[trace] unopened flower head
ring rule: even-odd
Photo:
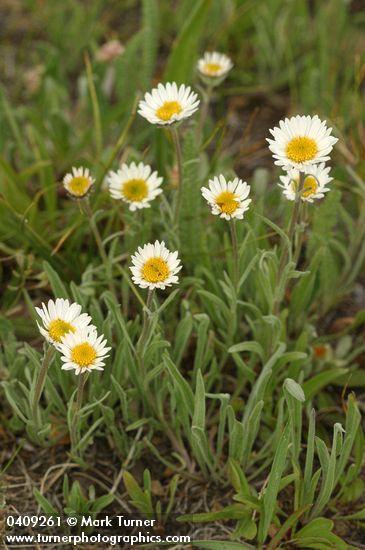
[[[42,322],[42,324],[37,323],[39,330],[46,340],[57,347],[61,343],[62,339],[66,334],[75,332],[86,327],[90,328],[91,317],[85,313],[81,313],[81,306],[76,303],[71,303],[66,299],[58,298],[54,301],[50,299],[47,304],[43,303],[41,308],[35,307],[36,311]]]
[[[65,175],[63,180],[63,184],[68,194],[72,197],[77,199],[81,199],[87,196],[91,190],[95,180],[91,176],[88,168],[81,167],[77,168],[73,167],[72,172]]]
[[[275,160],[275,164],[288,168],[296,168],[301,171],[305,171],[308,166],[329,160],[329,155],[334,145],[339,140],[331,135],[332,128],[327,128],[326,121],[321,121],[317,115],[313,116],[301,116],[297,115],[289,119],[281,120],[278,127],[270,130],[274,139],[267,139],[271,151]]]
[[[215,177],[209,181],[209,187],[203,187],[201,190],[203,196],[211,207],[213,214],[228,220],[235,218],[239,219],[243,219],[245,213],[249,208],[251,201],[248,197],[250,192],[250,186],[238,178],[227,182],[224,176],[220,175]]]
[[[173,83],[160,84],[150,92],[146,93],[143,100],[140,101],[139,106],[138,113],[145,118],[152,124],[167,125],[180,121],[191,116],[198,108],[200,102],[196,93],[193,92],[190,87],[183,84],[178,87],[174,81]]]
[[[23,77],[26,90],[30,95],[36,94],[40,89],[42,82],[42,78],[46,68],[44,65],[40,64],[34,67],[27,70],[23,73]]]
[[[102,45],[97,51],[95,56],[97,61],[108,63],[113,61],[123,53],[125,49],[118,39],[112,39]]]
[[[178,251],[170,252],[166,247],[163,241],[160,242],[156,240],[154,244],[150,243],[138,248],[136,252],[132,257],[132,265],[130,268],[132,272],[132,278],[133,282],[142,288],[157,289],[163,289],[167,286],[178,283],[178,278],[177,273],[181,270],[180,259],[178,259]]]
[[[212,80],[215,79],[221,79],[225,77],[232,68],[233,64],[230,58],[224,54],[217,52],[205,52],[203,58],[199,59],[197,67],[200,74]]]
[[[104,360],[109,356],[108,353],[111,348],[106,346],[107,342],[103,335],[98,336],[95,327],[91,328],[87,327],[74,333],[67,333],[59,346],[59,350],[62,354],[61,360],[63,361],[62,370],[68,370],[75,369],[75,375],[93,370],[102,370],[105,365]]]
[[[124,201],[129,204],[129,209],[132,211],[139,209],[150,207],[150,202],[158,196],[162,192],[161,185],[163,178],[158,176],[157,171],[152,172],[151,167],[142,163],[136,164],[133,161],[130,165],[122,164],[120,169],[116,172],[110,171],[107,179],[111,196],[115,199]]]
[[[331,190],[326,186],[333,178],[329,176],[330,171],[330,167],[325,167],[325,162],[318,165],[309,166],[305,171],[303,178],[303,188],[300,194],[300,197],[303,201],[312,202],[316,199],[323,198],[325,193]],[[278,185],[283,189],[283,193],[286,198],[293,201],[295,200],[299,189],[300,172],[294,168],[288,171],[285,175],[279,176],[282,183]]]

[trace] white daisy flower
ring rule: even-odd
[[[91,317],[85,313],[81,313],[81,306],[76,303],[71,303],[66,299],[59,298],[55,301],[49,300],[47,304],[42,303],[42,308],[34,307],[42,322],[43,327],[37,322],[38,328],[47,341],[58,347],[63,337],[69,333],[74,333],[78,330],[87,327],[90,323]]]
[[[139,108],[138,113],[145,118],[152,124],[169,125],[173,123],[189,117],[197,110],[200,102],[196,93],[192,92],[190,87],[183,84],[178,87],[174,81],[173,83],[160,84],[149,93],[145,93],[144,100],[139,101]]]
[[[199,73],[210,78],[217,78],[226,76],[228,72],[233,68],[233,64],[230,58],[224,54],[217,52],[205,52],[203,58],[199,59],[197,65]]]
[[[91,176],[88,168],[79,167],[79,168],[72,167],[72,172],[65,175],[63,179],[63,184],[68,194],[74,198],[80,199],[85,197],[90,191],[95,181]]]
[[[300,197],[303,201],[311,202],[315,199],[323,198],[325,193],[331,190],[326,186],[333,178],[329,176],[330,167],[325,167],[325,163],[320,163],[322,164],[309,166],[305,171],[304,175],[303,188]],[[283,193],[288,200],[294,201],[299,187],[299,181],[300,173],[298,169],[292,168],[284,175],[280,176],[281,184],[278,185],[284,190]]]
[[[112,198],[119,200],[120,199],[129,204],[129,209],[132,211],[139,209],[150,207],[150,202],[162,192],[161,185],[163,178],[158,176],[157,170],[154,173],[149,165],[144,165],[141,161],[138,165],[133,162],[128,166],[127,164],[122,164],[120,169],[116,172],[109,172],[107,180],[109,185],[109,190]]]
[[[163,241],[160,242],[156,240],[154,244],[150,243],[138,248],[137,252],[132,257],[132,265],[130,269],[133,275],[132,278],[133,282],[142,288],[157,289],[163,289],[167,286],[178,283],[178,278],[177,273],[181,270],[180,259],[178,259],[178,251],[170,252],[166,247]]]
[[[250,192],[250,186],[245,182],[236,177],[233,181],[227,181],[223,175],[214,177],[212,180],[209,180],[209,188],[203,187],[201,190],[203,196],[211,207],[213,215],[217,215],[227,220],[235,218],[243,220],[244,214],[248,209],[252,199],[247,198]]]
[[[88,327],[80,330],[74,333],[69,333],[64,336],[58,350],[63,354],[61,358],[63,362],[62,369],[67,370],[75,369],[75,375],[93,370],[102,370],[105,365],[104,359],[108,357],[111,347],[106,347],[107,342],[103,335],[98,336],[96,329]]]
[[[338,141],[336,137],[331,136],[332,128],[327,128],[326,121],[321,121],[316,114],[314,117],[297,115],[289,119],[281,120],[278,127],[269,130],[275,139],[266,139],[269,143],[269,148],[272,152],[275,159],[275,164],[289,168],[294,167],[303,172],[310,165],[329,160],[329,155],[334,145]]]

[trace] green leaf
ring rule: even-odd
[[[243,518],[247,513],[247,509],[240,504],[233,504],[235,505],[228,506],[219,511],[215,512],[200,513],[192,514],[187,514],[179,517],[176,521],[183,522],[204,523],[223,520],[237,520]]]
[[[95,512],[99,512],[105,508],[114,501],[114,495],[112,494],[105,494],[98,498],[94,501],[91,507],[91,510]]]
[[[212,541],[197,540],[199,541],[194,541],[190,543],[192,547],[197,547],[206,550],[256,550],[253,546],[242,543],[227,541],[222,541],[218,540]]]
[[[194,395],[189,385],[179,371],[176,366],[167,354],[164,354],[164,363],[167,369],[170,374],[183,398],[187,410],[191,415],[194,410]]]
[[[306,400],[303,390],[299,384],[293,380],[289,378],[287,378],[284,383],[284,387],[287,392],[291,395],[298,401],[303,402]]]
[[[342,434],[343,429],[340,424],[336,423],[334,429],[332,448],[330,457],[328,459],[328,452],[326,447],[322,440],[316,437],[316,441],[323,473],[323,478],[320,492],[311,513],[311,518],[320,513],[328,503],[333,490],[334,490],[336,482],[335,477],[338,442],[338,436]]]
[[[271,540],[267,547],[267,550],[272,550],[276,549],[280,541],[284,538],[286,534],[293,526],[304,513],[309,509],[310,505],[309,504],[292,513],[282,525],[279,530],[276,534]]]
[[[207,473],[207,468],[212,471],[213,467],[213,458],[209,446],[207,436],[205,430],[196,426],[192,426],[191,431],[191,441],[194,453],[198,461],[200,466],[205,473]]]
[[[285,468],[290,434],[290,422],[288,422],[285,427],[277,448],[275,454],[271,470],[269,476],[266,490],[263,499],[263,511],[260,520],[258,532],[258,539],[261,544],[263,544],[267,536],[273,515],[274,515],[277,503],[277,496],[279,489],[281,479]]]
[[[257,402],[245,424],[244,433],[245,431],[245,437],[242,443],[243,450],[242,451],[242,463],[247,465],[252,448],[257,438],[257,435],[259,431],[261,418],[261,414],[264,407],[264,401],[262,400]]]
[[[361,421],[361,415],[356,402],[354,395],[351,394],[348,399],[348,407],[346,419],[344,443],[342,447],[340,456],[336,465],[334,484],[338,482],[344,470],[354,444],[357,431]]]
[[[175,289],[175,290],[171,292],[161,305],[155,312],[158,316],[160,316],[162,312],[166,309],[175,298],[180,291],[180,289]]]
[[[204,430],[205,428],[205,391],[203,378],[200,370],[198,370],[197,376],[196,391],[194,401],[194,406],[193,423],[192,421],[193,427],[195,426]]]
[[[257,354],[263,362],[265,354],[264,351],[262,347],[258,342],[254,341],[248,341],[246,342],[242,342],[234,345],[229,348],[228,351],[230,353],[239,353],[247,351],[250,351]]]
[[[182,28],[177,38],[174,43],[168,60],[164,78],[167,81],[175,81],[179,83],[191,82],[195,67],[195,62],[197,57],[199,46],[199,41],[202,33],[205,29],[205,25],[209,8],[211,4],[211,0],[197,0],[193,5],[188,18],[184,23]]]
[[[302,504],[309,504],[311,501],[310,494],[311,482],[313,470],[314,451],[315,445],[315,411],[316,410],[312,409],[309,416],[309,422],[307,442],[307,448],[305,462],[303,481]]]
[[[51,266],[48,262],[44,261],[43,264],[43,268],[47,276],[51,286],[53,292],[56,298],[62,298],[66,299],[69,297],[66,289],[61,279],[55,270]]]
[[[339,377],[345,375],[349,370],[345,368],[334,368],[322,372],[303,383],[303,390],[308,400],[311,399],[325,387],[330,384]]]
[[[142,7],[142,15],[143,19],[142,30],[143,34],[142,53],[143,69],[140,76],[143,78],[143,84],[146,89],[150,87],[156,62],[158,46],[159,30],[159,6],[157,0],[143,0]]]
[[[312,548],[316,550],[349,550],[350,546],[339,537],[332,533],[334,522],[328,519],[321,517],[313,520],[296,533],[295,537],[296,545],[301,548]]]
[[[176,365],[179,365],[181,361],[189,341],[193,326],[193,321],[191,313],[188,310],[185,315],[181,320],[178,325],[175,333],[174,344],[173,358]]]
[[[320,517],[322,518],[316,518],[311,521],[296,533],[296,538],[313,537],[319,536],[323,535],[323,533],[332,531],[333,526],[333,522],[329,519]]]
[[[234,459],[229,459],[228,463],[228,467],[229,477],[232,485],[237,493],[245,494],[249,497],[251,492],[250,487],[244,474],[237,461],[233,460]]]
[[[125,471],[123,473],[123,481],[126,488],[128,494],[132,500],[132,502],[137,509],[142,513],[153,513],[153,509],[151,505],[150,499],[150,495],[141,489],[139,485],[133,476],[129,472]]]
[[[184,265],[193,268],[197,261],[202,262],[203,258],[202,245],[204,233],[202,223],[202,216],[201,212],[202,206],[199,176],[200,163],[198,145],[194,130],[192,129],[186,133],[183,146],[183,179],[181,203],[181,209],[179,217],[179,230],[183,261]]]
[[[55,516],[59,515],[59,513],[45,497],[35,488],[34,487],[33,493],[36,500],[42,509],[46,514],[49,514]]]
[[[341,516],[341,519],[348,520],[365,520],[365,508],[362,509],[349,515],[343,516]]]

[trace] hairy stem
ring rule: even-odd
[[[82,406],[84,390],[85,385],[87,377],[87,374],[82,372],[79,374],[79,378],[76,399],[74,414],[70,436],[71,440],[71,449],[73,450],[76,446],[78,437],[79,417],[79,413]]]
[[[230,230],[232,243],[233,257],[233,281],[234,287],[236,292],[238,292],[238,287],[237,289],[238,284],[239,270],[239,263],[238,244],[237,233],[235,220],[231,220],[229,223]]]
[[[171,133],[174,144],[178,169],[178,187],[176,204],[175,209],[175,217],[178,222],[180,210],[182,198],[183,176],[183,170],[182,153],[179,134],[177,129],[174,125],[171,129]]]
[[[38,407],[41,395],[43,390],[48,369],[53,358],[55,349],[49,344],[46,349],[40,370],[39,370],[35,385],[35,389],[31,406],[32,417],[34,422],[38,424],[39,418],[38,412]]]
[[[94,236],[95,242],[96,242],[100,257],[104,265],[107,277],[109,289],[115,297],[116,295],[116,290],[114,284],[111,265],[103,245],[101,236],[98,228],[91,208],[88,199],[85,199],[83,202],[85,212],[88,218],[91,230]]]
[[[202,106],[200,110],[200,118],[199,123],[197,127],[196,137],[198,145],[200,145],[201,140],[203,133],[205,122],[207,118],[209,106],[211,100],[213,89],[213,85],[208,85],[203,95],[203,99]]]
[[[150,325],[150,311],[152,304],[154,293],[154,289],[149,289],[147,297],[146,306],[143,312],[143,322],[142,331],[139,339],[137,345],[137,351],[140,356],[144,356],[144,350],[148,336]]]
[[[292,252],[294,245],[294,238],[300,212],[301,196],[304,180],[304,174],[300,172],[298,189],[296,195],[291,217],[287,234],[290,246]],[[288,257],[288,247],[284,246],[281,253],[278,270],[277,277],[277,286],[280,287],[280,283],[286,264]],[[282,297],[278,296],[275,301],[273,310],[275,315],[279,313],[281,302]],[[285,292],[285,286],[284,289]]]

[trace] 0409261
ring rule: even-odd
[[[61,519],[59,516],[33,515],[21,515],[17,516],[9,515],[6,518],[6,525],[9,527],[17,526],[32,527],[52,527],[61,525]]]

